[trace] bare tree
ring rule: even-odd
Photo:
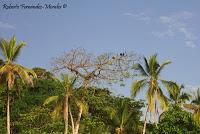
[[[105,83],[103,82],[110,83],[117,82],[125,77],[129,76],[129,72],[133,65],[135,61],[139,60],[139,56],[135,53],[122,53],[118,54],[110,53],[106,53],[96,56],[92,54],[85,51],[85,49],[79,48],[75,49],[73,49],[60,57],[56,58],[53,62],[53,70],[56,72],[65,72],[72,73],[78,77],[82,87],[85,88],[92,85],[100,83]],[[79,128],[82,111],[81,107],[79,107],[79,111],[75,125],[75,134],[77,134]]]

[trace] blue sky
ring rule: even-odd
[[[26,66],[31,67],[38,66],[46,68],[50,68],[50,63],[52,58],[60,56],[64,51],[68,51],[73,48],[82,47],[93,53],[112,52],[134,51],[143,55],[146,56],[156,53],[158,54],[159,62],[169,58],[173,63],[166,68],[162,75],[163,79],[173,80],[186,85],[190,88],[196,87],[200,85],[199,77],[200,59],[199,61],[200,53],[199,54],[200,47],[199,38],[200,40],[200,8],[199,10],[200,1],[196,0],[170,0],[166,1],[156,0],[88,0],[43,0],[42,2],[39,0],[0,0],[0,37],[8,38],[15,34],[18,40],[27,42],[27,45],[22,54],[18,62]],[[68,8],[57,10],[21,10],[23,9],[8,10],[2,9],[2,4],[7,3],[22,4],[24,3],[30,5],[30,4],[45,3],[55,4],[59,3],[68,3]],[[128,95],[129,93],[129,84],[123,89],[118,89],[117,93]]]

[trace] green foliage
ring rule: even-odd
[[[164,84],[167,89],[169,93],[170,100],[176,105],[181,105],[182,103],[186,103],[185,102],[190,100],[191,96],[191,95],[185,92],[182,92],[182,89],[185,87],[182,85],[180,85],[172,81],[166,81],[162,80],[163,86]]]
[[[0,46],[0,50],[6,62],[11,61],[15,61],[20,53],[21,49],[22,48],[24,47],[26,43],[25,42],[21,42],[17,45],[16,39],[14,35],[12,38],[11,36],[11,39],[7,41],[7,40],[2,39],[0,43],[1,43]]]
[[[49,96],[58,96],[63,94],[63,85],[58,81],[54,79],[43,77],[41,77],[34,80],[34,88],[27,85],[24,85],[18,81],[18,88],[23,89],[16,95],[17,90],[15,85],[13,90],[11,93],[13,97],[11,102],[12,108],[12,112],[11,116],[12,120],[12,132],[18,134],[16,133],[25,134],[59,134],[63,133],[64,127],[64,122],[62,118],[56,120],[52,120],[51,114],[54,109],[54,105],[48,105],[44,106],[43,104]],[[135,131],[132,127],[133,125],[135,129],[139,123],[139,120],[142,114],[140,110],[144,103],[140,101],[135,101],[129,98],[113,96],[108,89],[90,88],[87,90],[81,89],[74,89],[73,94],[78,98],[84,95],[84,99],[88,106],[88,114],[84,114],[81,120],[80,130],[80,134],[106,134],[115,133],[115,129],[117,126],[110,117],[108,113],[105,111],[105,107],[108,106],[116,109],[117,111],[120,110],[119,103],[123,100],[125,100],[132,110],[133,114],[130,119],[132,125],[125,127],[129,131]],[[4,90],[0,90],[1,97],[0,106],[0,133],[4,134],[6,130],[5,117],[6,113],[5,108],[5,94]],[[72,101],[71,105],[73,117],[76,118],[77,112],[77,108],[76,103]],[[69,131],[71,131],[71,125],[69,122]]]
[[[133,133],[138,134],[142,132],[143,125],[140,119],[142,115],[141,108],[144,106],[143,101],[135,101],[134,99],[120,96],[113,96],[109,90],[95,87],[90,87],[86,89],[81,87],[79,88],[71,88],[75,81],[75,78],[70,85],[68,77],[63,77],[66,81],[60,81],[51,73],[41,68],[33,68],[35,72],[39,77],[33,81],[34,83],[34,87],[24,84],[21,79],[16,78],[13,86],[13,90],[10,91],[11,101],[11,126],[13,134],[62,134],[64,129],[64,122],[62,117],[52,120],[52,113],[55,109],[55,105],[43,105],[59,102],[60,97],[69,96],[70,106],[74,120],[77,118],[78,107],[83,106],[83,115],[81,119],[79,134],[113,134],[117,132],[124,134]],[[193,134],[200,133],[200,128],[194,119],[191,113],[185,111],[176,105],[175,105],[161,115],[159,120],[158,129],[152,124],[147,124],[147,133],[164,134],[181,134],[188,133]],[[133,90],[133,96],[135,96],[139,90],[148,85],[153,85],[159,87],[157,82],[154,80],[159,80],[159,74],[165,65],[170,64],[169,60],[160,65],[156,62],[156,54],[148,62],[145,58],[145,68],[138,64],[135,68],[139,69],[142,76],[146,77],[142,80],[134,82],[132,88],[138,90]],[[6,101],[6,96],[5,85],[0,85],[0,133],[6,133],[6,111],[5,107]],[[179,96],[180,92],[181,86],[177,85],[171,88],[170,81],[165,81],[161,80],[168,89],[174,96],[177,102],[184,97]],[[161,89],[157,88],[158,99],[160,99],[161,105],[165,103],[161,101],[166,101]],[[199,104],[199,95],[198,93],[192,103]],[[150,87],[147,95],[152,96],[150,93],[154,93]],[[70,122],[69,124],[69,132],[72,131]],[[59,110],[60,115],[63,116],[62,110]],[[194,109],[193,105],[187,105]],[[154,78],[151,82],[149,78]],[[66,92],[70,90],[70,92]],[[62,104],[60,108],[62,108]]]
[[[12,128],[13,133],[31,134],[38,133],[45,133],[62,132],[63,128],[63,123],[61,119],[61,121],[53,122],[51,118],[50,114],[52,110],[52,107],[43,107],[43,103],[45,99],[51,95],[58,95],[60,92],[61,88],[60,84],[56,81],[51,79],[44,79],[40,78],[34,80],[34,87],[32,87],[25,85],[22,88],[25,90],[21,90],[20,94],[16,96],[12,95],[12,100],[11,104],[12,108],[11,110]],[[1,96],[1,100],[4,100],[0,102],[0,113],[1,118],[0,122],[4,120],[5,123],[5,120],[5,119],[1,117],[6,115],[5,106],[5,99],[3,99],[5,94],[2,91]],[[5,129],[5,125],[7,124],[3,123],[0,123],[0,134],[5,132],[1,132],[1,131]],[[14,91],[13,89],[13,95],[15,91],[16,93],[16,87]]]
[[[170,109],[162,114],[161,113],[159,124],[157,129],[154,129],[153,133],[158,134],[195,134],[200,133],[200,128],[194,121],[191,114],[183,110],[179,107],[171,107]]]
[[[113,96],[109,90],[105,89],[93,88],[89,88],[88,90],[87,88],[86,100],[89,106],[89,112],[88,116],[84,117],[81,123],[83,128],[85,129],[81,128],[82,132],[86,133],[87,132],[94,130],[95,128],[99,128],[99,129],[103,128],[103,130],[106,130],[105,133],[108,132],[115,133],[116,128],[118,128],[121,123],[123,124],[126,132],[135,132],[139,131],[140,121],[139,122],[141,115],[142,117],[142,113],[140,110],[144,105],[142,101],[136,101],[132,99],[124,97],[119,97]],[[116,114],[115,114],[112,119],[110,113],[113,112],[109,110],[114,110]],[[127,119],[128,120],[123,123],[121,122],[121,118],[123,120]],[[124,111],[124,113],[129,113],[129,115],[123,115],[123,112]],[[128,108],[125,111],[122,109],[125,107],[124,106]],[[125,105],[121,105],[123,101]],[[88,127],[83,127],[86,125]]]
[[[93,117],[84,117],[82,121],[81,122],[82,126],[81,124],[80,133],[83,134],[89,134],[87,133],[96,134],[110,134],[108,127],[105,125],[107,124],[97,118]]]
[[[0,134],[6,133],[6,101],[10,100],[11,112],[11,133],[16,134],[62,134],[64,129],[64,122],[67,123],[63,119],[63,111],[69,111],[64,108],[69,107],[70,115],[74,116],[68,119],[76,121],[79,120],[77,114],[81,108],[83,113],[81,120],[79,132],[81,134],[112,134],[116,133],[121,134],[127,134],[132,133],[137,134],[142,133],[142,123],[140,120],[142,115],[141,108],[145,106],[142,100],[136,101],[131,98],[120,96],[114,96],[109,90],[95,87],[75,88],[74,84],[76,81],[80,82],[78,76],[86,80],[86,85],[91,82],[98,80],[104,81],[104,79],[108,81],[117,82],[118,77],[121,78],[119,82],[120,86],[125,86],[123,79],[133,77],[128,71],[124,71],[123,66],[130,68],[129,62],[126,62],[127,56],[124,57],[124,54],[120,54],[120,57],[109,56],[109,54],[105,54],[95,58],[97,58],[94,63],[90,62],[90,56],[83,50],[73,50],[74,54],[78,53],[72,59],[76,59],[78,65],[74,66],[69,59],[69,65],[67,68],[71,73],[75,73],[77,77],[72,79],[67,75],[63,75],[63,80],[59,81],[53,74],[45,69],[37,67],[32,70],[15,63],[22,49],[25,45],[25,42],[20,42],[17,44],[16,38],[13,36],[9,41],[2,39],[0,42],[0,50],[3,60],[0,59],[0,125]],[[160,79],[160,75],[165,66],[171,63],[169,60],[165,61],[161,64],[158,63],[156,53],[148,59],[144,58],[144,66],[140,64],[135,64],[132,68],[139,72],[138,76],[142,76],[144,78],[133,82],[132,87],[132,96],[136,96],[143,88],[148,87],[146,93],[148,104],[148,110],[151,112],[157,112],[158,105],[163,109],[168,106],[168,99],[162,91],[160,84],[162,83],[169,92],[171,101],[175,104],[181,104],[190,99],[190,94],[180,92],[183,87],[174,82]],[[160,115],[158,127],[150,123],[147,124],[147,133],[160,134],[195,134],[200,133],[200,128],[199,124],[200,120],[200,90],[199,88],[191,104],[183,104],[184,107],[193,111],[193,114],[183,110],[179,105],[173,105],[166,111]],[[80,70],[89,72],[93,70],[91,73],[81,74]],[[78,59],[86,58],[85,64]],[[71,125],[69,122],[69,132],[73,131]],[[59,117],[54,120],[51,118],[55,116]],[[123,58],[125,58],[123,62],[119,62]],[[96,77],[102,75],[102,78]],[[75,70],[80,67],[81,65],[81,69]],[[73,66],[76,68],[69,68]],[[6,95],[8,99],[6,100]]]
[[[198,89],[195,93],[194,91],[193,97],[193,101],[192,99],[191,104],[184,104],[183,106],[187,109],[192,110],[194,119],[199,125],[200,127],[200,89]]]
[[[53,79],[54,78],[53,74],[45,69],[37,67],[36,67],[32,69],[36,74],[38,78],[49,79]]]

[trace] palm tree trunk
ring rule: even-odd
[[[157,106],[156,105],[157,105],[155,100],[155,106],[154,118],[154,122],[156,126],[156,128],[158,128],[157,123],[157,119],[156,121],[157,117],[157,113],[156,115],[157,110]]]
[[[9,90],[7,87],[7,134],[10,134],[10,101]]]
[[[64,114],[63,112],[64,116],[64,120],[65,126],[64,134],[68,134],[68,108],[69,110],[68,105],[68,96],[65,97],[64,110]]]
[[[77,119],[75,126],[75,134],[78,134],[79,127],[80,125],[80,121],[82,114],[82,110],[83,110],[81,106],[79,107],[79,111]]]
[[[158,109],[157,102],[158,98],[157,93],[157,89],[155,92],[155,105],[154,118],[154,122],[156,126],[157,129],[158,127],[158,126],[157,123],[158,125],[157,120],[157,115]]]
[[[69,112],[71,121],[72,129],[72,134],[74,134],[75,133],[74,128],[74,123],[73,116],[72,115],[70,105],[69,107]]]
[[[145,134],[146,130],[146,126],[147,120],[146,122],[147,118],[147,114],[149,109],[149,106],[148,106],[146,111],[144,121],[143,134]]]
[[[80,106],[79,109],[78,117],[77,118],[74,129],[74,134],[78,134],[80,123],[81,118],[83,110],[82,106]],[[86,89],[89,83],[88,79],[87,81],[86,79],[83,84],[83,87]],[[83,98],[82,97],[82,99],[83,99]]]

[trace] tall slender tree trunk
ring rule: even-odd
[[[80,126],[80,122],[82,114],[83,109],[82,108],[80,105],[79,110],[79,111],[77,119],[75,126],[75,133],[73,134],[78,134],[79,126]]]
[[[68,102],[68,94],[65,98],[64,109],[64,114],[63,112],[64,116],[64,120],[65,126],[64,134],[68,134],[68,112],[69,114],[68,109],[69,111]]]
[[[10,134],[10,101],[9,90],[7,87],[7,134]]]
[[[157,106],[156,101],[155,99],[155,105],[154,118],[154,122],[156,126],[156,129],[158,127],[157,124],[157,108],[156,104]]]
[[[149,106],[148,105],[145,115],[144,123],[143,130],[143,134],[147,133],[146,132],[146,128],[147,118],[147,114],[149,110]]]
[[[71,111],[71,107],[69,105],[69,111],[71,122],[72,130],[72,134],[74,134],[75,133],[74,128],[74,122],[73,117]]]
[[[158,125],[157,120],[158,120],[157,117],[158,119],[157,115],[158,109],[157,102],[158,98],[157,93],[157,89],[155,92],[155,96],[154,100],[155,98],[154,102],[155,100],[155,105],[154,118],[154,122],[156,126],[157,129],[158,127],[158,126],[157,123]]]
[[[78,134],[80,123],[81,118],[83,110],[82,106],[80,106],[79,109],[78,117],[77,118],[74,129],[74,134]],[[84,80],[83,85],[84,89],[86,90],[87,87],[89,83],[89,80]]]

